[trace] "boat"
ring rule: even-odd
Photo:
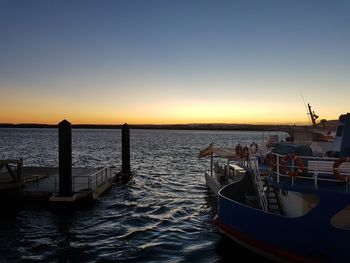
[[[299,144],[309,145],[313,151],[314,156],[323,156],[327,154],[331,151],[333,146],[333,142],[336,136],[337,122],[333,121],[328,121],[325,119],[321,119],[319,123],[315,122],[319,117],[311,108],[311,104],[307,104],[309,119],[310,117],[311,124],[307,126],[293,126],[287,131],[290,135],[288,140],[290,143]]]
[[[268,175],[268,161],[266,158],[271,150],[282,142],[285,142],[287,133],[282,131],[270,131],[266,132],[264,131],[260,142],[253,141],[249,144],[239,143],[231,147],[217,147],[212,143],[208,146],[199,152],[198,158],[202,158],[210,156],[210,167],[205,173],[205,180],[208,187],[216,196],[219,190],[226,185],[239,180],[245,175],[246,171],[250,169],[251,159],[257,160],[259,164],[259,171],[261,175]]]
[[[244,168],[244,175],[238,180],[228,181],[217,191],[218,205],[217,213],[213,220],[219,231],[243,246],[262,256],[278,262],[349,262],[348,245],[350,241],[350,191],[349,187],[350,165],[350,113],[340,115],[336,132],[332,145],[332,155],[315,156],[309,145],[281,143],[276,145],[268,155],[268,173],[262,173],[261,165],[258,157],[253,154],[247,159]],[[207,153],[214,152],[213,147],[209,147]]]
[[[206,184],[211,191],[216,195],[217,195],[220,189],[226,185],[239,180],[244,176],[248,168],[249,162],[249,155],[254,155],[257,159],[262,151],[259,147],[257,143],[252,142],[252,144],[243,146],[244,145],[238,144],[233,148],[214,147],[213,143],[204,149],[200,151],[199,158],[210,156],[210,168],[205,173],[205,178]],[[261,173],[263,166],[260,167]],[[267,169],[264,170],[267,172]]]

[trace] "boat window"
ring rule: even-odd
[[[350,205],[348,205],[345,207],[340,211],[332,217],[330,221],[332,226],[338,228],[343,229],[350,230]]]

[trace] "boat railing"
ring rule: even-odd
[[[296,155],[287,162],[284,161],[287,155],[283,155],[275,153],[272,153],[274,162],[270,164],[269,171],[276,176],[276,180],[278,184],[283,179],[289,179],[293,187],[297,178],[312,181],[315,187],[318,188],[323,182],[345,182],[345,191],[349,192],[350,174],[350,159],[345,159],[339,162],[340,158],[307,156],[296,156]]]

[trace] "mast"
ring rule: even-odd
[[[316,120],[319,116],[316,115],[314,111],[311,110],[311,107],[309,103],[308,102],[308,107],[309,113],[312,123],[313,126],[316,126]]]

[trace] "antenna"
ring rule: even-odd
[[[306,114],[307,112],[308,120],[309,118],[311,122],[313,122],[312,119],[312,117],[309,113],[309,111],[304,98],[301,90],[299,90],[300,92],[300,94],[302,98],[305,108]]]

